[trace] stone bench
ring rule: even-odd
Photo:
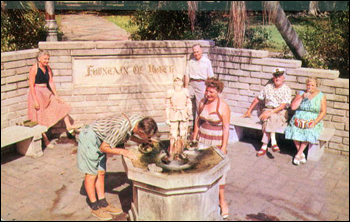
[[[262,130],[262,125],[259,118],[257,116],[253,116],[250,118],[243,118],[242,115],[244,114],[235,113],[231,113],[230,128],[230,134],[229,143],[233,143],[237,142],[241,140],[243,136],[243,128],[248,128],[258,130]],[[335,129],[328,128],[324,128],[324,129],[319,138],[319,141],[315,144],[310,144],[308,151],[308,160],[317,161],[320,159],[324,152],[325,146],[327,142],[331,139],[335,132]],[[284,126],[279,128],[276,132],[281,134],[285,134],[284,133],[286,126]]]
[[[16,144],[16,148],[19,153],[26,156],[30,157],[35,158],[42,156],[43,154],[41,141],[42,137],[42,133],[48,131],[46,126],[37,125],[33,127],[18,126],[16,125],[1,129],[1,148],[14,144]]]

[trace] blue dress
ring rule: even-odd
[[[324,94],[320,91],[315,97],[310,100],[306,98],[303,99],[299,107],[290,121],[285,131],[285,138],[288,139],[305,142],[316,143],[323,129],[323,122],[321,121],[313,128],[309,128],[303,129],[296,126],[294,124],[295,119],[311,120],[315,120],[318,116],[320,112],[322,99]],[[301,95],[305,92],[300,90],[299,95]]]

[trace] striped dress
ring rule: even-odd
[[[199,117],[199,143],[201,143],[207,145],[211,145],[220,147],[222,146],[223,132],[222,116],[220,115],[218,110],[220,106],[220,98],[217,103],[216,111],[210,113],[209,114],[207,110],[203,108],[198,115]]]
[[[93,175],[97,175],[98,170],[102,171],[106,171],[106,154],[100,151],[99,147],[101,146],[102,142],[109,144],[111,148],[114,148],[121,144],[125,143],[132,135],[132,131],[138,122],[144,118],[138,114],[120,114],[118,115],[112,116],[97,120],[93,123],[84,127],[79,134],[78,142],[77,163],[78,169],[83,172],[89,174]]]
[[[206,101],[207,100],[205,100],[203,108],[200,110],[198,115],[199,117],[199,143],[201,143],[210,146],[216,146],[220,148],[221,148],[222,144],[223,136],[223,122],[222,117],[219,112],[220,103],[220,99],[218,99],[216,110],[217,111],[208,113],[204,108]],[[219,185],[224,185],[226,184],[227,172],[225,172],[222,177],[219,181]]]

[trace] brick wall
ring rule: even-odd
[[[140,112],[153,117],[159,122],[165,122],[164,100],[166,91],[170,86],[161,86],[152,88],[143,86],[101,87],[77,88],[73,83],[72,61],[74,57],[93,56],[113,56],[136,55],[186,55],[188,60],[192,51],[191,46],[196,43],[204,45],[204,52],[208,53],[213,65],[214,71],[225,84],[225,88],[222,96],[227,100],[233,112],[244,113],[254,98],[272,77],[272,70],[277,67],[282,67],[287,69],[286,82],[292,89],[294,93],[305,88],[305,79],[309,76],[317,76],[321,81],[320,89],[326,94],[328,107],[324,126],[336,129],[336,133],[329,144],[329,149],[339,153],[349,154],[349,79],[338,79],[338,71],[301,68],[301,61],[268,58],[268,51],[263,51],[215,47],[213,41],[151,41],[135,42],[131,41],[119,42],[112,42],[41,42],[38,48],[48,50],[50,54],[50,65],[53,70],[56,87],[60,96],[73,107],[71,116],[77,123],[86,124],[90,123],[96,119],[119,112],[130,111]],[[38,50],[36,49],[1,54],[1,129],[26,119],[28,83],[27,79],[30,66],[34,63]],[[62,127],[63,126],[59,124],[53,128]]]
[[[332,151],[348,155],[349,151],[349,79],[338,79],[339,73],[338,71],[316,69],[305,68],[301,68],[301,61],[268,58],[268,52],[266,51],[213,47],[210,52],[210,58],[213,64],[214,72],[218,75],[220,79],[225,81],[225,88],[223,92],[223,96],[231,107],[232,111],[238,113],[244,113],[261,90],[272,77],[272,70],[277,67],[285,68],[287,72],[286,79],[286,84],[293,90],[293,95],[300,90],[305,90],[305,81],[307,77],[314,76],[320,80],[321,84],[319,88],[327,96],[327,114],[324,120],[326,128],[336,128],[336,133],[330,141],[327,147]],[[257,115],[256,111],[252,113]]]
[[[30,50],[25,50],[14,52],[1,53],[1,129],[10,126],[27,119],[27,95],[29,87],[28,78],[29,70],[32,64],[36,62],[36,57],[39,50],[37,49]]]

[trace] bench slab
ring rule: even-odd
[[[251,129],[262,130],[262,125],[259,118],[257,116],[253,116],[249,118],[243,118],[242,115],[244,114],[235,113],[231,113],[230,125],[230,134],[229,143],[233,143],[237,142],[242,139],[243,135],[243,128],[249,128]],[[315,144],[309,144],[308,160],[318,161],[321,157],[323,155],[326,143],[332,138],[335,132],[335,129],[328,128],[324,128],[319,138],[319,141]],[[284,134],[285,129],[287,125],[279,128],[276,132],[282,134]]]
[[[41,144],[42,133],[47,132],[47,127],[45,126],[37,125],[33,127],[17,126],[12,126],[5,128],[1,130],[1,148],[8,146],[12,144],[16,144],[17,151],[23,155],[35,158],[43,155]]]

